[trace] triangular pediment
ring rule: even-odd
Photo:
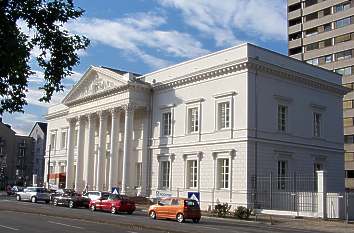
[[[111,71],[100,67],[96,67],[92,66],[88,70],[62,101],[63,104],[65,104],[81,99],[111,90],[111,89],[128,84],[128,80],[124,76]]]

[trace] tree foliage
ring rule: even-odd
[[[39,101],[50,102],[53,93],[63,90],[62,80],[66,77],[71,75],[73,67],[79,63],[78,50],[86,48],[89,44],[89,40],[85,37],[71,34],[65,29],[64,25],[70,20],[79,18],[85,12],[80,8],[75,8],[72,0],[0,0],[0,94],[1,98],[0,115],[4,112],[23,112],[23,107],[27,104],[26,99],[26,94],[28,91],[28,79],[33,73],[29,64],[30,60],[31,52],[34,48],[39,49],[39,54],[35,57],[39,66],[44,70],[44,84],[41,88],[44,94]],[[20,30],[19,24],[24,24],[29,30],[27,33]]]

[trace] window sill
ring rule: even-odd
[[[231,127],[227,127],[229,128],[222,128],[214,130],[214,132],[227,132],[231,130]]]
[[[199,131],[196,131],[192,132],[188,132],[187,131],[186,136],[191,135],[198,135],[199,133]]]

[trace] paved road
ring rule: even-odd
[[[87,233],[96,232],[104,233],[117,232],[127,233],[154,232],[191,232],[196,233],[200,232],[207,233],[221,232],[225,233],[234,232],[254,233],[267,232],[278,233],[293,232],[297,233],[310,232],[317,232],[311,231],[298,230],[268,225],[263,223],[229,221],[203,218],[199,224],[195,224],[190,221],[183,224],[168,220],[152,220],[146,216],[146,212],[140,211],[136,211],[133,215],[121,214],[113,215],[109,213],[99,212],[92,212],[86,209],[71,209],[64,207],[55,207],[51,205],[43,204],[35,204],[27,202],[18,202],[11,199],[0,200],[0,232],[3,233],[20,231],[28,233],[47,232],[55,233],[58,232],[83,232]]]

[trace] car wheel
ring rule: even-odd
[[[19,195],[17,195],[16,198],[17,201],[21,201],[21,196]]]
[[[37,202],[37,198],[33,196],[32,198],[31,196],[31,201],[32,203],[36,203]]]
[[[185,218],[184,220],[184,215],[182,213],[178,213],[176,217],[176,220],[180,223],[184,222]]]
[[[127,213],[130,215],[132,215],[134,211],[128,211]]]
[[[111,212],[112,214],[116,214],[117,211],[115,206],[112,206],[111,208]]]
[[[46,200],[45,203],[48,204],[51,202],[48,200]]]
[[[193,223],[199,223],[200,219],[201,218],[195,218],[194,220],[193,218]]]
[[[156,219],[157,217],[156,212],[154,211],[150,211],[149,215],[151,219]]]
[[[96,207],[97,206],[93,205],[90,207],[91,211],[96,211]]]
[[[54,199],[53,204],[55,206],[59,205],[58,204],[58,200],[56,199]]]
[[[73,201],[69,201],[69,208],[74,208],[75,206]]]

